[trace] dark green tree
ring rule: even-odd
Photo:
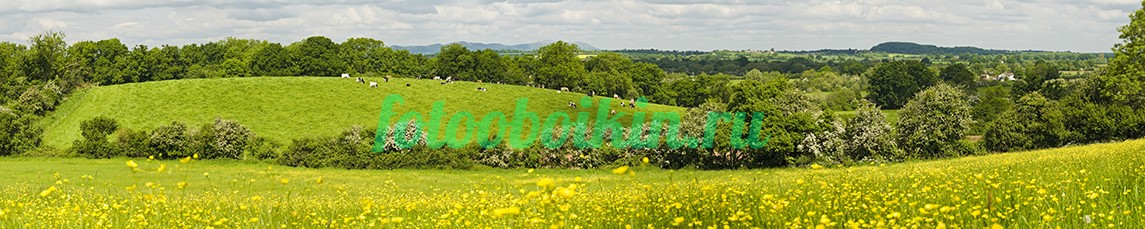
[[[925,65],[917,61],[892,61],[878,64],[866,73],[869,83],[869,87],[870,93],[869,97],[871,101],[884,108],[893,109],[901,108],[904,104],[918,92],[925,88],[935,85],[938,81],[937,76]]]
[[[966,91],[971,92],[975,91],[976,85],[975,78],[976,78],[975,74],[968,70],[964,64],[952,64],[942,69],[939,76],[942,80],[951,85],[964,88]]]
[[[543,85],[548,88],[573,87],[579,84],[586,74],[584,64],[578,56],[580,50],[577,45],[561,41],[558,41],[542,47],[538,50],[538,59],[536,73],[534,80],[537,84]]]

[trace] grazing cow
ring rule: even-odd
[[[616,94],[613,95],[614,99],[620,99],[620,97]]]
[[[477,91],[487,91],[487,89],[483,87],[479,87],[478,86]]]
[[[610,115],[615,115],[616,114],[616,110],[610,110],[610,114],[609,112]]]
[[[452,81],[452,77],[450,77],[452,76],[448,77],[447,76],[446,81],[450,81],[451,82]]]
[[[341,78],[347,79],[351,78],[349,74],[343,73],[342,75],[341,73]]]
[[[370,82],[369,85],[370,88],[377,88],[378,86],[377,82]]]
[[[631,108],[636,108],[636,107],[635,103],[631,103],[629,104]]]
[[[572,102],[568,102],[568,106],[572,108],[577,108],[577,107],[576,103]]]
[[[434,76],[433,79],[435,80],[439,80],[442,79],[438,76]]]
[[[386,77],[385,75],[384,82],[388,82],[390,80],[391,76],[389,75],[387,75]]]
[[[359,83],[365,83],[364,79],[363,79],[359,77],[357,79],[356,77],[356,82]]]
[[[621,107],[625,107],[626,106],[625,102],[621,102],[620,105]]]
[[[568,91],[570,90],[566,87],[561,87],[560,90],[563,91]]]

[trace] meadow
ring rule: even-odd
[[[439,80],[395,78],[386,83],[380,78],[365,78],[379,83],[379,88],[370,88],[353,80],[330,77],[253,77],[248,78],[196,79],[158,81],[95,87],[86,89],[72,95],[50,115],[37,124],[44,128],[43,141],[46,146],[64,149],[80,138],[80,122],[99,116],[116,118],[120,126],[136,130],[147,130],[176,121],[195,127],[212,122],[216,118],[232,119],[252,129],[256,134],[287,144],[293,139],[305,137],[331,136],[356,125],[371,129],[376,128],[383,99],[390,94],[402,95],[405,103],[394,108],[399,113],[392,118],[391,123],[396,122],[398,117],[408,111],[416,111],[427,115],[435,101],[445,101],[444,110],[446,114],[466,111],[479,116],[494,111],[502,112],[511,119],[517,99],[528,98],[528,111],[535,112],[543,118],[550,113],[559,111],[570,113],[588,111],[595,117],[597,106],[572,108],[567,103],[580,101],[584,94],[520,86],[459,81],[444,86]],[[685,108],[650,104],[638,110],[650,114],[654,112],[684,112]],[[621,113],[630,114],[619,120],[625,124],[631,123],[632,108],[619,108],[619,101],[612,100],[611,107]],[[477,87],[485,87],[488,91],[477,91]],[[594,105],[602,98],[597,96]]]
[[[185,158],[181,160],[45,158],[12,157],[0,159],[4,171],[0,178],[0,228],[26,227],[211,228],[375,228],[502,228],[506,227],[593,228],[971,228],[1078,228],[1082,227],[1145,228],[1145,195],[1139,194],[1145,183],[1145,139],[1121,142],[941,160],[828,168],[814,165],[809,168],[710,171],[662,170],[642,166],[610,168],[601,170],[489,169],[465,170],[391,170],[357,171],[284,167],[262,162],[217,160],[207,161]]]

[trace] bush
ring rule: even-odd
[[[33,116],[21,116],[10,110],[0,107],[0,156],[12,155],[21,153],[35,148],[39,146],[41,141],[40,135],[42,130],[34,125],[35,121]]]
[[[254,136],[253,132],[248,128],[235,121],[217,118],[213,124],[205,124],[197,130],[188,133],[187,152],[193,154],[199,154],[201,158],[211,159],[220,158],[240,159],[246,149],[248,143]]]
[[[80,126],[84,139],[78,140],[73,144],[73,150],[76,154],[91,158],[108,158],[118,156],[123,156],[123,151],[109,143],[106,136],[113,133],[119,128],[116,120],[104,116],[100,116],[89,120],[82,121]]]
[[[99,116],[94,118],[81,122],[80,129],[81,127],[81,134],[86,140],[99,142],[100,141],[106,142],[107,136],[115,132],[118,128],[118,124],[116,120],[105,116]]]
[[[154,156],[154,151],[150,148],[148,140],[150,135],[145,131],[134,131],[130,129],[124,128],[117,131],[117,137],[116,148],[122,152],[121,154],[128,157],[143,157]]]
[[[1048,100],[1037,92],[1033,92],[1022,97],[1018,102],[1013,110],[1003,113],[1000,118],[993,123],[987,131],[984,146],[991,151],[1007,151],[1046,148],[1062,146],[1082,137],[1067,129],[1066,125],[1067,121],[1063,108],[1058,101]]]
[[[188,150],[184,149],[187,145],[187,126],[178,122],[172,122],[171,124],[159,126],[156,129],[152,131],[148,141],[151,148],[161,158],[167,159],[188,157],[192,155],[187,154]]]
[[[899,124],[899,142],[907,152],[908,156],[927,158],[934,158],[950,156],[958,156],[958,151],[950,151],[958,141],[962,140],[965,134],[973,123],[970,112],[970,107],[961,90],[944,84],[940,84],[918,93],[899,113],[901,117]]]

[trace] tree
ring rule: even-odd
[[[291,64],[289,55],[280,44],[274,43],[270,43],[261,48],[257,52],[252,58],[250,66],[250,71],[252,75],[261,76],[292,76],[297,75],[298,71],[296,66]]]
[[[36,127],[34,118],[27,116],[21,116],[15,112],[2,107],[0,107],[0,156],[15,155],[32,149],[40,145],[42,129]]]
[[[558,41],[542,47],[538,50],[538,59],[535,82],[549,88],[553,88],[566,87],[578,85],[583,78],[586,72],[584,64],[578,57],[579,49],[577,45],[561,41]]]
[[[969,92],[973,92],[976,86],[975,79],[975,74],[968,70],[964,64],[952,64],[942,69],[938,76],[948,84],[955,85],[963,88]]]
[[[983,133],[985,130],[985,125],[992,122],[1003,113],[1010,110],[1013,105],[1011,98],[1009,87],[1002,85],[998,85],[980,89],[978,96],[979,101],[973,106],[972,111],[973,116],[976,123],[976,133]]]
[[[1015,86],[1018,95],[1024,95],[1028,93],[1042,90],[1043,86],[1046,81],[1052,80],[1060,78],[1060,74],[1058,68],[1043,61],[1039,61],[1031,67],[1026,69],[1025,73]]]
[[[346,70],[343,62],[338,58],[339,54],[339,46],[328,38],[321,36],[313,36],[291,45],[287,48],[294,60],[294,65],[298,66],[301,75],[312,76],[336,76]]]
[[[987,149],[994,151],[1006,151],[1058,147],[1066,144],[1076,137],[1074,133],[1065,127],[1066,120],[1062,105],[1057,101],[1047,99],[1035,91],[1020,98],[1015,109],[1002,114],[1000,118],[995,120],[987,130],[984,145]]]
[[[876,104],[885,108],[894,109],[902,107],[904,103],[916,93],[927,87],[934,85],[938,80],[934,73],[922,63],[915,61],[893,61],[878,64],[866,73],[869,80],[870,93],[869,98]]]
[[[32,44],[29,50],[30,54],[25,67],[32,78],[36,80],[45,81],[54,79],[63,67],[67,49],[67,45],[64,39],[64,34],[61,32],[50,31],[33,37],[29,40]]]
[[[860,101],[856,110],[856,116],[852,118],[846,123],[845,132],[842,136],[845,140],[846,144],[846,152],[853,160],[860,161],[872,160],[877,161],[894,161],[904,159],[903,151],[899,149],[895,139],[894,129],[887,121],[885,116],[878,107],[872,103],[865,101]]]
[[[382,41],[370,38],[350,38],[339,45],[342,53],[342,62],[346,63],[349,69],[354,73],[364,73],[377,71],[375,69],[371,69],[370,63],[381,57],[373,50],[384,49],[385,47]]]
[[[459,79],[457,80],[472,80],[466,73],[468,70],[473,68],[474,62],[473,57],[467,47],[460,44],[455,43],[443,46],[442,46],[435,59],[437,69],[436,74],[445,77],[454,77]]]
[[[963,153],[959,143],[974,122],[971,116],[971,110],[970,106],[964,97],[964,93],[960,90],[945,84],[940,84],[920,92],[899,111],[900,119],[898,123],[899,133],[899,142],[903,148],[911,156],[926,158],[934,158],[948,156],[957,156]]]
[[[1095,83],[1095,102],[1125,103],[1139,109],[1145,106],[1145,8],[1136,10],[1129,16],[1131,23],[1118,28],[1122,42],[1113,46],[1114,57],[1110,60],[1105,72],[1094,78]],[[1145,7],[1145,1],[1141,5]]]

